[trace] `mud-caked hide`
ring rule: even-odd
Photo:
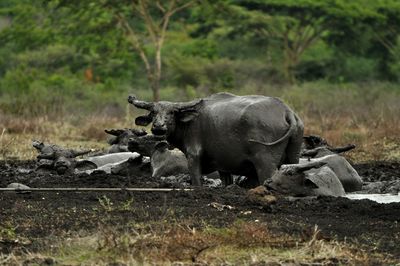
[[[157,178],[181,174],[189,174],[188,166],[188,162],[184,154],[180,151],[176,149],[170,150],[167,142],[164,141],[157,144],[151,156],[151,161],[152,177]]]
[[[138,125],[145,126],[152,124],[151,129],[154,135],[165,136],[169,143],[183,152],[187,158],[189,170],[193,185],[201,185],[201,176],[217,170],[223,178],[225,185],[232,184],[232,174],[247,176],[256,178],[257,182],[262,184],[264,180],[271,177],[274,171],[283,163],[298,163],[303,134],[303,124],[301,120],[290,108],[277,98],[256,95],[248,96],[237,96],[227,93],[218,93],[202,99],[184,103],[177,103],[162,101],[153,103],[139,100],[132,95],[127,100],[136,107],[150,111],[147,115],[137,117],[134,122]]]
[[[280,169],[275,172],[271,179],[265,183],[266,186],[282,194],[294,196],[316,196],[320,195],[327,196],[342,196],[346,194],[340,181],[334,172],[323,162],[310,162],[306,164],[302,164],[282,165]]]
[[[320,158],[304,159],[300,159],[300,164],[306,164],[310,162],[324,162],[336,175],[339,179],[343,186],[346,192],[350,192],[357,191],[361,190],[363,182],[361,178],[357,172],[345,158],[336,154],[328,155]]]

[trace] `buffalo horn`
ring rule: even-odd
[[[138,100],[135,96],[131,95],[129,96],[128,97],[128,102],[136,107],[141,109],[145,109],[150,111],[154,107],[154,103],[151,103],[143,101]]]
[[[291,165],[296,172],[303,172],[309,170],[313,168],[319,168],[327,164],[326,162],[320,161],[313,161],[315,162],[310,162],[302,164]]]

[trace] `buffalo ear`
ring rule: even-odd
[[[145,126],[149,125],[152,121],[153,120],[152,116],[148,115],[144,116],[140,116],[135,119],[135,124],[141,126]]]
[[[188,109],[186,110],[179,110],[178,113],[178,118],[180,122],[186,123],[191,121],[196,118],[199,114],[197,110],[193,109]]]

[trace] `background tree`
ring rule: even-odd
[[[107,5],[117,17],[120,27],[122,27],[128,40],[132,46],[139,54],[145,66],[147,76],[153,95],[153,100],[157,102],[160,98],[160,83],[162,71],[162,50],[166,37],[167,32],[171,19],[176,13],[185,9],[193,5],[195,1],[185,1],[174,0],[164,1],[142,0],[133,0],[131,3],[131,8],[115,9],[113,3]],[[135,19],[135,16],[140,18],[144,26],[145,30],[138,29],[140,26]],[[151,43],[154,50],[153,59],[148,48],[148,43]]]

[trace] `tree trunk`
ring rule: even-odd
[[[152,82],[151,80],[151,87],[153,94],[153,100],[154,102],[158,102],[160,99],[160,93],[159,95],[160,85],[159,78],[155,77],[154,78]]]

